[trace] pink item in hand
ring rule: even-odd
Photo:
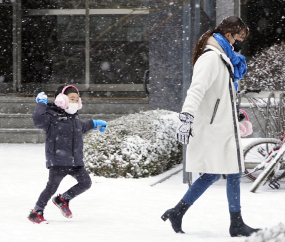
[[[242,123],[245,127],[247,132],[243,135],[246,136],[247,136],[253,133],[252,123],[248,121],[245,121]]]
[[[247,131],[246,130],[245,126],[240,122],[239,123],[239,128],[241,137],[244,137]]]
[[[251,122],[249,122],[248,116],[246,112],[245,111],[240,109],[239,111],[243,113],[244,113],[245,117],[246,117],[246,121],[240,122],[239,121],[239,125],[240,133],[241,137],[244,137],[249,135],[252,134],[253,131]]]

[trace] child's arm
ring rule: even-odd
[[[50,116],[46,113],[47,105],[47,97],[44,93],[40,93],[39,95],[38,93],[37,99],[36,99],[38,103],[33,113],[33,119],[34,125],[38,128],[42,129],[46,131],[47,130],[50,123]]]
[[[98,130],[98,127],[100,132],[104,132],[107,126],[107,123],[103,121],[99,120],[88,120],[84,122],[81,121],[82,125],[82,132],[84,133],[88,132],[88,131],[93,129]]]
[[[94,124],[92,120],[88,120],[86,121],[80,121],[82,125],[82,132],[83,134],[93,129],[94,129]]]

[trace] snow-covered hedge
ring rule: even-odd
[[[280,223],[280,224],[269,229],[262,230],[256,233],[255,233],[244,242],[284,242],[285,240],[285,228],[284,224]]]
[[[281,42],[280,44],[276,44],[264,50],[252,58],[248,63],[248,71],[245,78],[242,82],[243,86],[250,87],[259,87],[265,91],[285,91],[285,57],[284,59],[285,53],[285,42]]]
[[[175,136],[176,129],[179,123],[178,113],[162,110],[157,110],[153,111],[149,111],[128,115],[108,122],[108,128],[105,133],[95,132],[91,132],[85,136],[84,143],[84,158],[87,170],[92,173],[98,176],[111,177],[122,177],[135,178],[146,177],[160,174],[178,164],[182,162],[182,146],[176,141]]]

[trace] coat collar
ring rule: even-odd
[[[212,35],[211,38],[210,36],[205,47],[205,49],[212,49],[214,51],[220,56],[222,55],[223,59],[230,64],[230,65],[232,69],[233,72],[234,70],[233,66],[230,60],[227,56],[223,49],[222,48],[218,43]]]
[[[50,109],[51,110],[58,113],[63,113],[66,112],[62,109],[58,107],[53,103],[47,103],[47,105]]]
[[[62,116],[69,116],[75,118],[78,116],[78,112],[77,112],[74,114],[70,114],[66,113],[63,109],[58,107],[53,103],[48,103],[47,105],[49,108],[49,112]]]

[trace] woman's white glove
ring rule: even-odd
[[[179,114],[179,118],[181,122],[181,123],[176,132],[176,136],[178,141],[183,144],[188,144],[189,142],[189,138],[190,136],[194,137],[193,128],[193,122],[194,118],[191,114],[184,112]]]

